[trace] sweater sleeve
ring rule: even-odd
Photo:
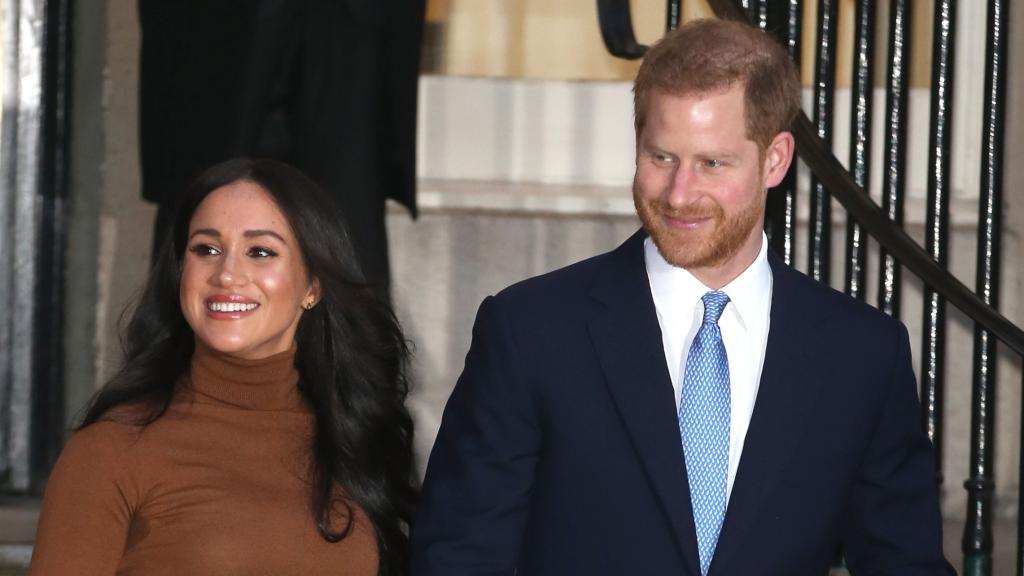
[[[112,422],[99,422],[77,432],[64,448],[48,481],[38,523],[35,544],[29,574],[35,576],[74,574],[85,576],[115,575],[121,560],[133,513],[141,496],[133,469],[128,463],[136,435],[135,428]]]

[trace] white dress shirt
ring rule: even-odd
[[[730,440],[727,491],[727,502],[732,489],[755,402],[760,381],[769,329],[770,309],[773,281],[767,258],[767,239],[763,233],[761,249],[753,263],[736,278],[721,289],[731,298],[718,322],[728,358],[731,392]],[[645,262],[653,298],[662,334],[665,356],[674,391],[677,414],[688,352],[703,320],[703,295],[712,289],[707,287],[686,270],[669,264],[659,253],[650,237],[645,240]]]

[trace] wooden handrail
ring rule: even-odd
[[[598,19],[603,40],[608,51],[614,56],[629,60],[641,59],[648,47],[637,42],[633,28],[629,0],[597,0]]]

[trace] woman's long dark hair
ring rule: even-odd
[[[295,169],[276,161],[237,159],[221,163],[203,172],[188,189],[174,222],[173,237],[161,248],[144,290],[121,336],[126,356],[124,366],[94,398],[82,422],[81,428],[109,416],[112,409],[129,406],[145,408],[136,423],[148,424],[162,416],[170,405],[177,381],[187,370],[194,347],[194,336],[181,311],[178,291],[190,220],[200,203],[214,190],[238,181],[252,181],[270,194],[293,228],[308,273],[320,281],[321,299],[312,310],[304,312],[296,332],[297,351],[295,362],[300,375],[300,388],[314,410],[316,425],[311,507],[322,537],[336,542],[350,533],[354,504],[364,510],[374,527],[379,551],[381,575],[397,575],[405,572],[408,543],[408,528],[416,498],[412,467],[412,422],[404,403],[408,390],[406,371],[409,349],[386,297],[364,283],[337,207],[319,187]],[[340,503],[348,512],[340,527],[331,520]],[[336,483],[343,487],[343,495],[335,489]]]

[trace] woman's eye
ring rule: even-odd
[[[277,256],[277,253],[267,248],[261,247],[251,247],[248,251],[248,256],[256,258],[268,258]]]
[[[220,251],[215,247],[208,244],[196,244],[189,248],[190,252],[198,256],[211,256],[220,254]]]

